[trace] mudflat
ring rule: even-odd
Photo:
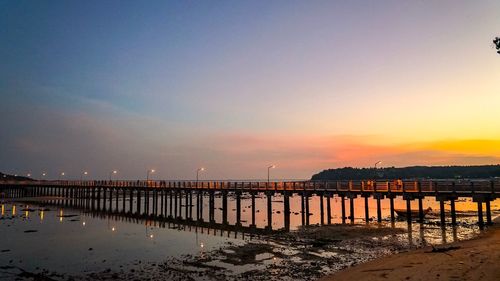
[[[495,280],[500,280],[500,221],[497,217],[494,225],[489,228],[475,239],[442,245],[438,247],[428,247],[385,257],[351,267],[320,279],[322,281],[328,281],[355,280],[359,281],[368,280],[423,280],[427,281],[438,280],[480,280],[484,281]]]

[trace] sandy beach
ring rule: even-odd
[[[500,280],[500,266],[498,262],[500,259],[500,220],[497,218],[494,225],[490,227],[482,234],[475,239],[442,245],[438,247],[438,251],[429,246],[421,249],[380,258],[366,263],[360,264],[320,279],[321,281],[360,280],[423,280],[427,281],[434,280]]]

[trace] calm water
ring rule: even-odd
[[[161,262],[172,257],[179,258],[189,255],[204,255],[227,245],[242,245],[251,241],[266,241],[266,237],[220,230],[217,226],[204,228],[149,220],[140,220],[132,216],[120,215],[110,215],[104,212],[88,212],[83,210],[40,204],[11,203],[5,202],[1,204],[0,232],[2,237],[0,241],[0,265],[18,267],[28,271],[35,271],[43,268],[61,273],[78,274],[100,271],[107,269],[117,269],[148,262],[150,263]],[[433,226],[432,222],[439,219],[431,214],[429,218],[430,224],[423,228],[418,224],[413,224],[410,229],[406,222],[398,222],[393,226],[409,229],[403,239],[407,239],[409,246],[424,243],[441,243],[470,238],[480,233],[475,223],[477,219],[474,212],[467,216],[459,218],[460,225],[455,228],[447,227],[445,231]],[[292,230],[301,226],[301,208],[299,195],[290,198],[291,214],[290,222]],[[273,229],[284,228],[282,197],[276,196],[273,200]],[[264,228],[267,224],[266,198],[262,196],[257,199],[256,216],[257,227]],[[319,196],[310,198],[310,224],[320,223]],[[242,225],[249,226],[251,219],[251,200],[245,196],[242,200]],[[364,224],[364,199],[359,198],[355,200],[355,223]],[[332,214],[334,223],[341,222],[340,198],[332,198]],[[477,205],[467,200],[456,203],[456,209],[460,211],[476,211]],[[228,216],[229,224],[236,224],[235,212],[236,202],[230,198],[228,206]],[[221,199],[216,197],[216,222],[222,222]],[[389,200],[382,200],[382,214],[386,219],[389,215]],[[431,199],[426,199],[423,206],[439,210],[439,204]],[[370,216],[376,216],[376,201],[370,199]],[[208,198],[204,198],[204,219],[208,222]],[[500,200],[491,203],[493,212],[497,213],[500,208]],[[406,208],[406,201],[395,200],[395,208]],[[120,211],[122,204],[120,199],[115,211]],[[346,200],[347,216],[350,202]],[[387,219],[382,224],[391,226]],[[411,206],[417,209],[417,200]],[[9,277],[4,273],[0,273],[0,277]],[[250,270],[253,265],[243,268]],[[192,205],[196,206],[194,196]],[[116,207],[114,200],[112,206]]]

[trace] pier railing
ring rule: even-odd
[[[202,189],[213,190],[272,191],[324,191],[347,192],[390,193],[407,193],[411,192],[422,193],[448,192],[465,193],[500,193],[500,179],[475,179],[453,180],[360,180],[338,181],[275,181],[271,182],[245,181],[166,181],[159,180],[141,181],[120,180],[106,181],[73,181],[69,180],[61,181],[0,181],[0,186],[24,186],[77,187],[100,187],[123,188],[137,188]]]

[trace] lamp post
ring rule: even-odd
[[[88,172],[86,171],[84,171],[81,175],[80,181],[83,181],[83,177],[88,175]]]
[[[205,168],[201,167],[202,168],[197,169],[196,176],[196,181],[198,184],[199,178],[199,172],[204,171],[205,171]]]
[[[269,186],[270,180],[270,169],[272,169],[276,168],[276,165],[272,164],[274,165],[268,166],[267,171],[267,182]]]
[[[112,180],[112,176],[115,174],[117,174],[117,170],[114,170],[110,172],[109,175],[109,180],[111,181]]]
[[[377,169],[377,165],[382,163],[382,161],[378,161],[374,164],[374,168]]]
[[[65,176],[65,172],[61,172],[59,177],[58,180],[62,180],[60,179]]]
[[[147,170],[147,179],[146,177],[147,181],[149,181],[150,174],[155,172],[155,170],[153,169],[149,169],[151,170]]]

